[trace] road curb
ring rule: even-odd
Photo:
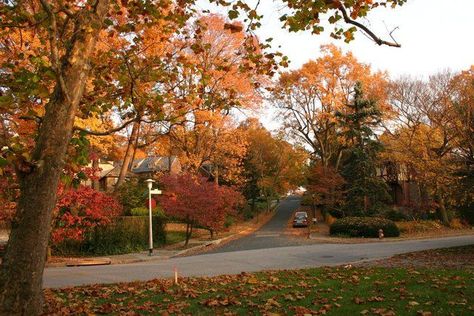
[[[248,230],[245,230],[238,233],[227,236],[226,237],[211,241],[205,243],[191,248],[185,249],[169,257],[172,258],[178,257],[184,255],[189,252],[196,251],[207,248],[207,247],[219,245],[221,243],[226,240],[239,235]]]
[[[272,206],[271,211],[273,214],[265,221],[260,225],[255,228],[248,228],[240,231],[236,233],[216,240],[208,241],[196,246],[176,252],[175,254],[162,256],[152,256],[145,259],[141,258],[123,259],[122,260],[113,258],[102,258],[84,259],[84,261],[89,260],[93,260],[108,259],[110,263],[94,264],[87,263],[83,264],[80,264],[64,262],[56,263],[45,263],[48,268],[85,266],[100,265],[104,265],[108,264],[112,265],[121,264],[127,264],[144,262],[161,260],[165,260],[186,255],[187,253],[198,252],[209,247],[220,245],[222,243],[237,237],[241,235],[246,235],[251,233],[257,230],[275,215],[274,212],[279,203]]]
[[[89,266],[108,265],[110,265],[112,261],[111,260],[110,258],[104,258],[100,259],[87,259],[75,261],[66,262],[65,265],[68,267]]]
[[[243,235],[242,237],[257,231],[270,220],[275,214],[275,210],[279,203],[275,203],[277,204],[273,205],[270,212],[274,214],[270,216],[263,222],[256,227],[250,228],[245,229],[236,233],[222,238],[207,242],[205,244],[194,247],[187,249],[185,249],[170,257],[171,258],[179,257],[184,255],[189,252],[197,251],[208,248],[207,247],[220,245],[220,244],[229,240],[233,240],[233,238]]]
[[[364,244],[373,243],[396,242],[410,241],[423,240],[429,240],[439,238],[461,237],[466,236],[473,236],[474,232],[466,232],[468,233],[452,234],[443,235],[435,236],[424,236],[402,237],[388,237],[381,240],[377,238],[351,238],[329,237],[318,237],[310,236],[309,240],[317,241],[328,244]]]

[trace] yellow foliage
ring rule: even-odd
[[[75,126],[93,131],[100,131],[98,132],[106,131],[114,127],[111,122],[106,120],[102,119],[96,114],[84,119],[76,117],[74,122]],[[89,141],[91,146],[95,152],[98,152],[104,155],[108,155],[114,146],[115,142],[113,135],[100,136],[88,135],[87,138]]]
[[[425,232],[441,230],[440,229],[444,226],[437,221],[408,221],[406,222],[396,222],[396,224],[401,232],[410,234],[413,233]]]
[[[336,221],[336,217],[335,219],[331,214],[327,213],[326,212],[325,220],[326,224],[331,225]]]
[[[450,228],[455,229],[462,229],[467,228],[463,224],[459,218],[453,218],[452,220],[451,218],[450,225],[449,223]]]

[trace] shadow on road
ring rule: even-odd
[[[302,245],[307,244],[307,240],[294,238],[285,234],[287,224],[291,217],[295,209],[300,207],[301,198],[298,196],[291,196],[280,202],[272,219],[258,230],[249,235],[236,240],[230,241],[222,246],[205,253],[217,253],[237,251],[271,248]]]

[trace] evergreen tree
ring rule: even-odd
[[[345,142],[346,150],[346,158],[344,161],[341,173],[347,183],[347,193],[345,207],[345,215],[371,215],[381,210],[390,200],[390,196],[387,192],[388,188],[383,179],[377,176],[376,171],[376,156],[383,149],[382,146],[375,136],[374,129],[381,121],[381,113],[375,101],[364,98],[363,90],[361,84],[357,83],[354,89],[354,95],[352,103],[347,104],[346,111],[337,113],[338,122],[340,127],[340,133]]]

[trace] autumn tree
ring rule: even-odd
[[[246,196],[250,201],[253,209],[257,198],[261,196],[266,200],[268,209],[271,199],[279,199],[280,196],[297,187],[303,182],[303,171],[305,170],[307,157],[306,153],[303,149],[294,147],[280,137],[275,137],[267,130],[255,119],[249,119],[241,125],[247,136],[248,146],[247,152],[244,160],[245,176],[244,192]]]
[[[449,224],[447,209],[452,203],[452,193],[450,189],[457,181],[456,176],[459,166],[456,162],[455,154],[457,150],[456,115],[455,91],[452,82],[453,75],[449,73],[441,73],[430,77],[427,81],[416,81],[405,78],[393,83],[391,90],[394,91],[391,98],[393,107],[397,115],[392,124],[392,129],[388,128],[383,139],[387,149],[386,159],[393,161],[409,170],[411,178],[419,185],[420,193],[426,192],[433,202],[434,209],[438,211],[439,217],[445,224]]]
[[[342,176],[334,168],[329,166],[325,167],[320,164],[316,164],[307,169],[306,176],[307,180],[305,186],[312,199],[312,207],[321,206],[323,211],[329,211],[340,210],[344,202],[344,186],[346,182]]]
[[[87,161],[80,161],[80,164],[75,166],[77,169],[84,168],[83,165],[89,165],[89,161],[93,162],[87,168],[91,171],[89,179],[94,190],[99,190],[100,163],[100,159],[106,157],[110,157],[116,149],[115,143],[117,140],[115,136],[111,134],[109,135],[98,136],[92,135],[86,135],[87,145],[85,156],[87,156]],[[94,114],[85,119],[80,118],[76,118],[74,124],[80,128],[93,130],[97,131],[102,130],[109,130],[113,129],[114,125],[109,115],[102,115]],[[67,167],[71,167],[70,162]]]
[[[52,8],[50,3],[44,1],[40,4],[36,3],[2,4],[2,23],[18,25],[18,20],[25,27],[44,24],[40,34],[43,43],[48,42],[49,31],[50,67],[46,66],[57,82],[53,93],[49,96],[48,89],[44,94],[44,98],[49,98],[38,134],[35,148],[30,159],[17,163],[17,167],[21,193],[18,203],[16,219],[12,224],[12,229],[6,253],[3,259],[0,279],[2,286],[0,297],[2,314],[36,314],[41,311],[41,298],[42,276],[49,237],[52,210],[56,199],[56,189],[63,164],[62,162],[72,133],[75,113],[81,100],[88,71],[88,61],[95,48],[98,32],[108,8],[108,1],[98,1],[94,7],[76,9],[75,23],[69,24],[66,13],[60,12],[57,7]],[[12,69],[11,76],[21,75],[22,71],[28,76],[40,76],[35,72],[21,67]],[[61,47],[59,28],[63,28],[68,33],[66,46]],[[41,60],[45,53],[35,56]],[[22,77],[28,82],[31,78]],[[67,13],[71,10],[64,8]],[[41,14],[35,14],[38,10]],[[10,31],[15,32],[13,27]]]
[[[354,35],[357,30],[361,31],[370,39],[378,45],[383,45],[395,47],[401,46],[395,39],[387,40],[381,38],[359,20],[365,17],[374,9],[389,6],[393,8],[403,5],[408,0],[388,0],[376,2],[369,0],[342,1],[338,0],[312,1],[283,0],[286,9],[280,17],[283,27],[287,29],[291,32],[308,31],[316,35],[323,33],[326,29],[323,25],[323,16],[330,26],[334,26],[333,30],[330,32],[330,36],[336,39],[342,39],[348,43],[354,39]],[[258,14],[258,1],[256,7],[250,7],[245,1],[239,1],[233,3],[229,12],[229,17],[234,18],[239,17],[240,12],[244,11],[250,21],[249,26],[250,29],[255,29],[259,27],[262,16]],[[228,3],[220,0],[210,0],[223,6]]]
[[[471,224],[474,223],[474,65],[471,68],[456,75],[451,82],[454,90],[454,96],[453,100],[454,106],[454,130],[456,134],[456,146],[455,154],[459,156],[460,168],[456,175],[458,176],[459,182],[455,189],[457,193],[455,196],[456,203],[462,215],[469,220]]]
[[[109,224],[113,217],[120,215],[122,207],[114,198],[103,193],[86,186],[81,186],[77,188],[68,188],[62,185],[60,185],[58,194],[59,198],[55,210],[55,224],[52,231],[52,242],[57,244],[67,239],[72,240],[80,241],[84,240],[86,233],[95,227]]]
[[[368,97],[378,101],[381,109],[385,108],[386,97],[385,92],[385,73],[372,73],[369,66],[359,63],[351,53],[343,54],[341,50],[334,46],[330,45],[322,47],[323,56],[307,63],[299,70],[283,73],[273,91],[273,101],[280,110],[284,116],[284,125],[287,131],[294,139],[303,143],[311,150],[313,160],[320,161],[323,166],[331,166],[338,170],[340,166],[344,145],[343,140],[339,137],[336,114],[338,111],[343,113],[351,98],[351,94],[358,81],[364,85]]]
[[[5,255],[2,262],[0,277],[2,288],[0,293],[1,313],[10,315],[23,314],[33,315],[42,313],[41,298],[42,274],[50,231],[52,213],[56,198],[56,190],[65,161],[66,152],[74,130],[74,120],[79,111],[87,113],[93,110],[84,103],[80,107],[90,73],[91,60],[97,52],[97,39],[104,30],[110,38],[121,36],[132,40],[137,34],[135,30],[161,20],[167,12],[174,12],[168,16],[182,24],[189,15],[186,9],[193,1],[181,1],[175,7],[171,1],[113,1],[103,0],[71,1],[40,0],[36,1],[0,1],[2,51],[7,53],[2,56],[2,111],[21,108],[30,109],[39,104],[43,110],[30,115],[38,124],[33,150],[28,150],[18,142],[7,144],[9,152],[1,155],[2,164],[14,165],[19,182],[20,192],[16,214]],[[303,3],[286,0],[286,4],[293,8],[291,14],[284,17],[295,31],[319,25],[319,20],[323,15],[332,17],[331,23],[336,23],[342,14],[343,21],[363,30],[378,44],[391,44],[376,37],[368,28],[356,21],[381,4],[366,0],[361,0],[344,3],[337,1],[314,2],[317,6],[307,6],[311,2]],[[223,5],[238,5],[228,13],[236,18],[235,10],[241,9],[248,12],[253,28],[257,27],[258,14],[242,2],[231,4],[224,1],[217,1]],[[400,5],[405,1],[386,0],[382,4]],[[27,32],[35,41],[23,41]],[[351,34],[356,30],[351,28],[347,34]],[[36,48],[31,52],[27,52],[32,47]]]
[[[2,285],[0,300],[3,314],[36,314],[41,312],[41,293],[42,277],[50,231],[52,214],[56,198],[56,189],[62,172],[69,143],[73,135],[75,115],[80,112],[92,111],[80,102],[87,87],[91,58],[96,54],[97,40],[102,30],[117,37],[117,32],[125,33],[128,22],[134,21],[134,25],[142,25],[160,19],[160,12],[144,5],[132,6],[124,9],[121,5],[111,7],[108,0],[70,2],[41,0],[43,1],[1,2],[0,9],[2,17],[2,62],[2,90],[4,105],[12,111],[24,108],[39,125],[34,134],[34,147],[31,151],[14,140],[8,144],[9,150],[4,159],[15,165],[20,187],[20,195],[7,249],[2,264],[0,278]],[[18,62],[12,64],[11,54],[18,54]],[[28,34],[29,40],[25,42],[22,34]],[[119,11],[122,18],[115,19]],[[148,20],[141,18],[145,12]],[[40,104],[39,112],[34,110]]]
[[[152,21],[146,16],[142,17],[145,22],[125,29],[125,36],[115,36],[109,33],[104,34],[99,40],[97,49],[99,53],[91,62],[95,65],[91,83],[92,88],[84,95],[84,102],[88,103],[89,107],[100,109],[103,113],[104,109],[113,114],[116,120],[121,121],[121,126],[126,128],[126,133],[127,140],[122,158],[122,162],[116,186],[117,189],[124,181],[126,175],[130,170],[138,148],[139,139],[151,126],[155,127],[181,117],[182,113],[171,113],[166,106],[173,94],[170,90],[165,91],[156,88],[159,82],[171,82],[175,84],[169,68],[175,57],[176,50],[183,49],[169,44],[183,25],[186,14],[176,15],[175,11],[169,8],[163,8],[159,19]],[[112,19],[110,23],[119,23],[124,20],[123,15],[127,14],[129,8],[121,7],[116,19]],[[90,116],[90,112],[80,113],[84,116]]]
[[[457,148],[461,151],[461,155],[465,160],[467,165],[470,166],[474,165],[474,65],[468,70],[464,71],[454,77],[451,82],[454,90],[454,106],[456,118],[455,122],[456,132],[459,135]]]
[[[235,213],[236,209],[242,202],[242,198],[239,192],[230,187],[220,186],[199,175],[194,175],[190,173],[183,173],[179,175],[166,175],[159,180],[164,187],[164,194],[159,197],[159,201],[166,214],[175,218],[182,220],[186,225],[186,238],[185,245],[187,245],[195,227],[199,226],[210,230],[211,234],[221,231],[224,227],[224,223],[227,215]]]
[[[258,88],[264,81],[266,70],[268,66],[268,58],[262,55],[258,58],[253,59],[251,64],[246,56],[251,43],[255,42],[255,49],[258,49],[256,38],[247,34],[243,30],[242,25],[236,24],[239,30],[229,28],[223,17],[215,15],[201,17],[190,30],[195,37],[182,43],[188,48],[180,54],[181,62],[176,72],[180,82],[175,89],[178,98],[186,101],[186,107],[185,124],[177,125],[170,129],[170,144],[179,150],[180,160],[185,169],[195,173],[200,169],[204,167],[217,182],[221,178],[225,181],[235,181],[239,173],[238,167],[245,152],[245,145],[233,126],[231,115],[233,110],[255,107],[259,103]]]

